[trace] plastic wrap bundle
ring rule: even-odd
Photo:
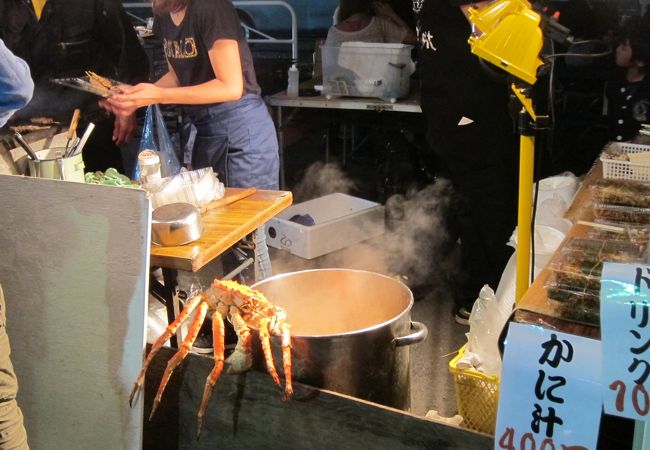
[[[172,177],[167,177],[147,183],[143,187],[149,194],[154,209],[167,204],[180,202],[185,203],[189,203],[199,208],[203,207],[214,200],[220,199],[224,195],[225,191],[224,185],[218,179],[212,168],[209,167],[192,171],[184,171]]]
[[[498,301],[493,290],[486,284],[481,290],[474,304],[469,321],[471,331],[467,334],[468,342],[464,357],[458,364],[458,368],[473,368],[489,375],[499,375],[501,370],[501,359],[498,349],[498,338],[512,310],[512,304]]]

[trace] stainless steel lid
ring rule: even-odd
[[[152,241],[156,244],[164,246],[172,246],[183,245],[196,240],[200,237],[203,230],[203,225],[200,214],[200,209],[189,203],[173,203],[158,207],[153,211],[152,218]]]

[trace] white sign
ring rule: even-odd
[[[495,449],[521,450],[538,449],[566,449],[579,450],[596,449],[602,406],[600,378],[600,341],[563,333],[537,326],[511,323],[509,329],[505,347],[495,439]]]
[[[650,266],[631,264],[605,263],[601,279],[601,336],[603,349],[602,364],[603,381],[602,385],[605,413],[645,421],[649,421],[650,399],[647,388],[650,380]]]

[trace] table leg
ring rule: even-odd
[[[153,276],[150,277],[150,293],[158,300],[165,305],[167,314],[168,323],[171,324],[180,311],[181,307],[177,291],[177,271],[174,269],[168,269],[162,268],[163,278],[163,283],[161,283]],[[179,327],[176,335],[170,338],[170,346],[174,348],[178,348],[178,342],[182,342],[181,328]]]
[[[278,106],[276,109],[276,130],[278,142],[279,164],[279,175],[280,189],[285,189],[286,184],[285,183],[284,155],[283,122],[282,111],[282,107]]]

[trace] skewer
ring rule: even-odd
[[[70,153],[70,156],[74,156],[82,152],[83,148],[85,145],[87,141],[95,126],[94,123],[90,122],[86,128],[82,137],[78,145],[76,145]]]
[[[577,223],[583,225],[589,226],[595,228],[603,229],[603,230],[615,232],[620,233],[622,233],[626,230],[622,227],[615,226],[603,224],[587,221],[582,220],[578,220]]]
[[[17,131],[14,130],[14,136],[17,141],[20,145],[26,152],[31,159],[35,161],[39,161],[39,158],[36,153],[26,141],[22,135],[22,134]]]
[[[80,114],[80,109],[75,109],[72,117],[68,131],[66,144],[65,148],[64,157],[67,157],[69,152],[68,151],[70,144],[76,136],[76,131]]]

